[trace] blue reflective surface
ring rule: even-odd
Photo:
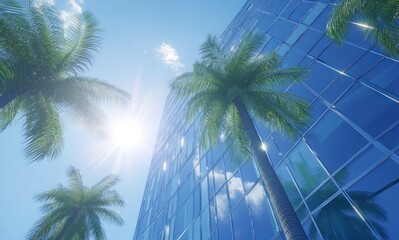
[[[310,71],[303,81],[279,89],[302,97],[311,104],[311,120],[304,131],[300,133],[292,140],[260,123],[256,123],[259,134],[266,145],[266,153],[275,169],[301,222],[310,239],[399,239],[399,208],[397,202],[399,195],[399,61],[385,56],[375,43],[364,38],[358,25],[350,24],[349,32],[340,46],[335,45],[325,34],[326,25],[332,8],[337,1],[263,0],[255,1],[249,0],[220,38],[221,44],[227,49],[238,43],[245,32],[256,31],[265,36],[265,45],[261,52],[265,53],[275,50],[282,55],[283,67],[302,66]],[[210,149],[198,147],[197,137],[199,129],[198,119],[188,126],[182,124],[184,102],[170,94],[165,105],[166,110],[163,116],[133,240],[151,240],[155,239],[172,240],[276,239],[284,239],[278,220],[273,211],[253,159],[234,164],[222,143]]]

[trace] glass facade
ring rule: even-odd
[[[263,34],[267,40],[261,52],[277,51],[283,58],[285,67],[300,65],[308,68],[310,72],[306,79],[283,90],[302,96],[312,104],[311,114],[313,118],[305,132],[300,133],[294,142],[275,132],[271,132],[261,124],[256,123],[259,134],[267,147],[266,151],[310,239],[399,239],[399,206],[397,202],[399,192],[399,61],[384,55],[378,47],[364,39],[360,26],[352,24],[344,42],[337,47],[325,34],[326,24],[335,1],[259,0],[247,2],[220,38],[225,49],[233,49],[247,31],[256,31]],[[222,143],[206,151],[198,147],[196,140],[199,126],[198,121],[186,125],[183,119],[182,107],[184,103],[170,95],[166,104],[133,240],[147,240],[248,239],[285,239],[259,177],[253,161],[231,162]]]

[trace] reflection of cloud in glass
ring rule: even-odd
[[[229,186],[228,184],[230,196],[231,199],[235,199],[239,198],[239,197],[244,195],[244,189],[242,183],[242,179],[234,176],[229,181]],[[232,173],[231,172],[227,172],[226,175],[232,175]]]
[[[248,203],[248,204],[252,206],[250,207],[255,210],[254,213],[255,214],[260,214],[262,213],[262,209],[266,207],[265,203],[266,197],[266,195],[261,185],[257,185],[251,192],[247,197]],[[247,182],[243,184],[248,184],[248,182]],[[252,182],[251,185],[253,184]]]
[[[216,196],[216,201],[217,213],[219,220],[219,222],[223,221],[227,216],[229,212],[228,209],[229,208],[228,204],[227,193],[222,190]]]

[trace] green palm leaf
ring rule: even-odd
[[[44,2],[15,0],[7,0],[0,3],[0,64],[0,132],[10,125],[18,114],[25,120],[24,128],[25,132],[26,155],[33,161],[40,160],[46,158],[54,159],[60,154],[63,144],[62,135],[63,137],[61,118],[58,112],[65,112],[74,118],[75,122],[88,128],[91,132],[100,137],[105,137],[105,115],[101,109],[102,104],[108,104],[126,107],[130,99],[129,94],[122,90],[110,84],[96,79],[79,76],[93,63],[93,57],[99,46],[100,32],[97,21],[92,13],[85,12],[71,16],[66,22],[62,19],[61,14],[55,7]]]
[[[111,188],[117,183],[118,179],[115,175],[108,175],[92,187],[88,187],[84,186],[79,170],[70,166],[67,170],[67,174],[69,181],[68,188],[60,185],[56,188],[42,193],[36,196],[37,201],[45,202],[41,209],[45,215],[39,220],[31,231],[27,235],[27,240],[56,239],[64,240],[75,239],[79,240],[92,238],[98,240],[107,239],[102,225],[103,220],[113,224],[122,225],[124,222],[121,216],[116,212],[108,208],[115,206],[124,206],[124,202],[120,195]]]

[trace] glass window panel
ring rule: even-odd
[[[289,36],[296,24],[292,22],[288,21],[286,21],[281,27],[275,36],[279,39],[283,41],[285,41],[288,36]]]
[[[304,33],[307,28],[305,25],[301,24],[299,24],[296,29],[295,29],[287,40],[286,42],[291,45],[294,44],[295,41]]]
[[[273,138],[276,144],[282,155],[283,156],[291,149],[294,144],[299,138],[298,133],[295,137],[295,139],[292,139],[287,136],[283,135],[282,134],[278,132],[274,132],[273,134]]]
[[[317,120],[327,109],[326,105],[320,101],[318,100],[317,100],[313,102],[310,109],[310,113],[313,121],[310,121],[309,124],[313,124],[313,122]]]
[[[324,181],[328,176],[316,158],[304,142],[299,143],[287,158],[286,162],[304,197],[305,197]]]
[[[319,15],[328,5],[327,3],[319,2],[317,2],[316,5],[314,5],[313,9],[310,11],[303,21],[303,23],[309,25],[313,23],[313,22]]]
[[[382,56],[371,52],[367,52],[364,56],[347,70],[346,73],[351,76],[355,78],[358,78],[362,76],[367,72],[382,59]]]
[[[217,223],[218,219],[217,221],[216,207],[215,198],[213,198],[210,202],[209,206],[210,214],[210,232],[213,232],[215,229],[217,225]]]
[[[237,171],[228,182],[228,188],[231,205],[233,207],[243,198],[244,194],[245,194],[241,176],[239,171]]]
[[[267,32],[271,35],[273,35],[277,32],[278,32],[282,25],[283,25],[284,22],[285,21],[280,18],[277,18],[277,19],[273,24],[269,31]]]
[[[395,239],[399,234],[399,229],[397,224],[399,221],[399,206],[396,201],[399,197],[399,162],[390,158],[367,175],[364,177],[356,184],[347,191],[348,194],[357,205],[363,214],[366,216],[378,233],[383,239]]]
[[[306,207],[305,204],[302,203],[296,211],[296,215],[297,214],[300,221],[303,221],[309,214],[309,212]]]
[[[340,75],[335,71],[325,66],[318,62],[315,62],[311,65],[310,70],[310,76],[305,79],[304,82],[317,93],[321,93],[326,87],[328,85],[335,79]]]
[[[318,157],[330,172],[332,173],[363,147],[367,142],[362,136],[340,118],[332,112],[329,112],[319,121],[307,135],[307,141]]]
[[[283,154],[278,150],[277,146],[271,137],[266,143],[266,150],[267,156],[268,156],[270,161],[272,162],[273,166],[275,166],[281,161],[282,157]]]
[[[210,234],[209,221],[210,223],[209,216],[209,209],[207,208],[202,212],[201,217],[201,234],[203,239],[208,239],[208,238]]]
[[[226,173],[226,177],[228,181],[231,177],[232,177],[233,173],[237,170],[240,164],[240,162],[239,161],[235,161],[226,157],[225,156],[224,161],[226,168],[225,167]]]
[[[290,50],[290,46],[284,43],[280,46],[280,48],[275,52],[279,55],[282,56]]]
[[[399,145],[399,125],[392,129],[387,133],[379,139],[379,143],[380,142],[389,149],[393,149]]]
[[[367,49],[371,47],[375,42],[374,38],[366,37],[365,36],[365,31],[364,27],[363,27],[356,25],[353,22],[349,24],[349,27],[347,32],[345,36],[345,41],[356,45],[357,46]]]
[[[206,177],[202,180],[201,185],[201,209],[203,210],[207,206],[209,202],[208,193],[208,182]]]
[[[214,174],[212,169],[210,172],[209,170],[208,177],[208,192],[209,198],[212,198],[213,197],[215,193],[214,180]]]
[[[320,61],[321,60],[331,66],[338,70],[343,71],[347,69],[350,66],[364,54],[365,54],[365,50],[361,49],[345,43],[343,43],[338,46],[337,45],[333,43],[326,50],[320,57]]]
[[[310,52],[310,55],[316,58],[318,58],[321,53],[325,51],[325,50],[332,42],[332,40],[328,38],[328,37],[324,35],[316,44],[312,49]]]
[[[323,35],[323,34],[319,32],[309,28],[310,29],[302,28],[307,31],[302,35],[296,43],[295,46],[296,47],[305,52],[307,52],[311,49],[313,48],[313,47],[319,40]]]
[[[332,7],[330,4],[329,6],[325,8],[325,9],[316,19],[311,26],[316,29],[323,32],[325,31],[327,24],[331,17],[330,13],[332,9]]]
[[[266,53],[274,51],[280,46],[281,42],[281,41],[275,38],[274,38],[266,44],[266,45],[262,51],[263,54]]]
[[[284,12],[281,13],[281,17],[283,17],[287,18],[295,9],[299,3],[298,1],[290,1],[289,5],[285,8]]]
[[[272,212],[271,207],[267,199],[266,194],[262,185],[259,182],[253,189],[246,197],[246,201],[251,214],[254,229],[255,239],[261,240],[262,239],[271,239],[277,233],[278,229],[277,223]]]
[[[322,239],[315,226],[312,220],[313,219],[308,219],[303,225],[303,227],[307,235],[310,240],[322,240]]]
[[[338,189],[336,185],[330,180],[325,184],[307,199],[306,201],[310,210],[312,211],[313,210],[338,191]]]
[[[254,162],[253,159],[249,159],[242,165],[241,170],[242,178],[244,186],[246,192],[250,192],[249,191],[255,182],[257,182],[259,178],[259,175],[256,169],[254,168],[256,167]]]
[[[229,216],[222,224],[218,229],[219,237],[220,239],[227,240],[233,240],[231,225],[231,221]]]
[[[235,239],[245,239],[249,240],[252,239],[252,230],[251,221],[247,206],[246,207],[245,201],[241,201],[233,211],[232,214],[233,227],[234,225],[233,231]]]
[[[302,199],[290,175],[289,174],[285,164],[283,162],[278,168],[277,166],[276,172],[291,202],[294,208],[298,206],[302,200]]]
[[[200,217],[198,217],[195,221],[193,225],[193,240],[201,240],[201,226]]]
[[[294,21],[298,22],[307,14],[309,10],[314,4],[314,3],[305,2],[301,2],[300,4],[290,16],[289,19],[293,20]]]
[[[342,75],[342,76],[337,79],[333,84],[329,86],[327,90],[322,94],[323,98],[327,100],[331,103],[334,103],[337,98],[350,86],[352,85],[353,81],[351,78],[347,77]]]
[[[343,195],[339,195],[315,214],[314,218],[322,234],[325,239],[375,239],[375,237],[362,219],[357,212],[349,203]],[[316,230],[314,227],[309,230],[311,236],[316,234]]]
[[[357,177],[374,163],[380,159],[384,155],[380,150],[373,146],[371,146],[353,160],[344,168],[337,173],[334,178],[341,186],[343,186],[351,181]]]
[[[220,188],[226,181],[225,174],[225,169],[223,161],[221,160],[215,167],[213,172],[214,172],[215,189],[216,193]]]
[[[298,83],[294,83],[290,88],[288,91],[288,93],[290,93],[294,94],[303,98],[308,102],[310,103],[311,102],[314,100],[315,96],[306,89],[303,85]]]
[[[399,63],[385,58],[379,63],[368,73],[364,76],[365,79],[370,82],[384,89],[389,92],[391,92],[397,96],[399,96],[399,76],[398,71],[399,67]]]
[[[254,121],[256,129],[258,133],[262,139],[267,139],[270,135],[271,134],[269,130],[267,129],[265,124],[262,122],[254,120],[256,121]]]
[[[305,53],[301,51],[294,48],[291,48],[291,49],[285,56],[283,60],[283,67],[291,67],[298,66],[301,61],[303,60],[306,55]]]
[[[216,199],[217,215],[218,219],[218,223],[220,223],[224,221],[229,214],[229,203],[228,201],[226,188],[224,185],[221,190],[217,193],[215,199]]]
[[[372,136],[375,137],[388,127],[390,126],[399,119],[399,104],[370,89],[359,84],[356,84],[348,91],[336,105],[338,109],[344,113],[348,118],[359,126]]]

